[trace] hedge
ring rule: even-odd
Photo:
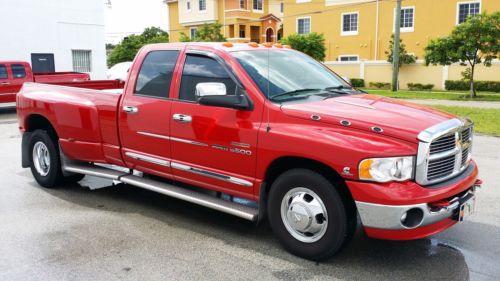
[[[362,87],[366,86],[365,85],[364,79],[363,79],[354,78],[350,79],[350,82],[353,87],[358,87],[356,88]]]
[[[500,92],[500,81],[474,81],[475,88],[477,91],[481,91]],[[469,81],[459,80],[446,80],[445,83],[445,89],[448,90],[453,90],[466,91],[470,90],[470,85]]]
[[[434,88],[434,84],[430,84],[412,83],[408,83],[407,85],[409,90],[413,91],[415,90],[419,91],[426,90],[432,90]]]
[[[373,88],[384,89],[389,89],[391,88],[391,84],[390,83],[382,82],[370,82],[369,85],[369,87]]]

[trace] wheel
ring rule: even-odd
[[[315,261],[326,260],[340,250],[351,234],[351,229],[344,202],[334,186],[330,181],[318,173],[305,169],[292,169],[279,176],[272,185],[269,193],[268,208],[268,216],[271,227],[281,244],[290,252],[298,256]]]
[[[65,177],[62,172],[60,156],[56,137],[44,130],[35,130],[32,135],[29,142],[30,167],[33,175],[38,184],[47,188],[55,187],[58,183],[73,183],[81,180],[86,175],[74,174]]]

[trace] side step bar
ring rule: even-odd
[[[191,190],[154,180],[144,178],[108,168],[88,164],[76,163],[64,163],[63,168],[67,172],[84,174],[99,177],[120,181],[124,183],[155,192],[192,203],[206,207],[226,213],[251,221],[257,221],[258,217],[258,209],[235,203],[221,199],[205,194]]]

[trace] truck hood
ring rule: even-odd
[[[311,120],[313,115],[320,116],[318,122],[322,122],[335,125],[342,126],[340,122],[345,119],[351,123],[349,127],[356,129],[373,132],[372,127],[379,127],[384,131],[378,134],[386,135],[412,142],[418,142],[417,136],[422,131],[434,125],[455,117],[453,115],[422,106],[412,103],[375,95],[363,94],[357,94],[326,99],[317,101],[283,104],[281,107],[282,112],[289,116]]]

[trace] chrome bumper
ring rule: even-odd
[[[457,215],[460,205],[466,198],[467,200],[476,194],[474,194],[476,186],[473,186],[468,192],[461,196],[451,199],[448,206],[439,208],[431,207],[428,203],[424,203],[411,205],[385,205],[356,201],[356,204],[363,226],[368,227],[381,229],[396,230],[413,229],[418,227],[432,224]],[[409,211],[417,213],[422,216],[416,223],[410,226],[403,224],[403,218]]]

